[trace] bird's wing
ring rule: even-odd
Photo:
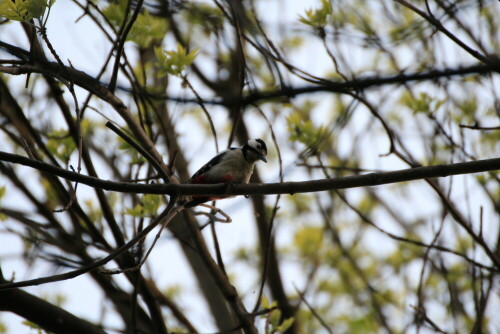
[[[230,148],[226,150],[222,152],[221,152],[215,156],[208,162],[204,165],[196,172],[192,175],[190,179],[190,183],[203,183],[206,181],[206,177],[205,173],[213,166],[219,163],[223,158],[225,154],[231,150],[234,150],[238,148]]]

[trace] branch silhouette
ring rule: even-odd
[[[125,252],[148,235],[152,230],[166,219],[168,218],[174,205],[175,201],[170,201],[166,208],[147,226],[126,243],[116,249],[105,257],[75,270],[60,274],[28,280],[15,282],[0,282],[0,291],[8,290],[16,288],[31,286],[66,280],[77,277],[96,269],[108,263]]]
[[[37,324],[49,332],[62,333],[87,334],[105,334],[105,331],[95,326],[95,325],[68,312],[62,308],[52,304],[45,300],[19,289],[0,290],[0,311],[4,311],[11,312]],[[9,284],[2,275],[1,267],[0,270],[0,284]],[[55,317],[58,321],[52,321]]]
[[[500,170],[500,158],[488,159],[441,165],[426,166],[387,172],[383,172],[329,179],[321,179],[305,181],[259,184],[216,184],[210,185],[188,184],[141,184],[126,182],[116,182],[83,175],[60,168],[43,162],[18,155],[0,151],[0,160],[30,167],[45,173],[54,175],[92,187],[110,191],[133,193],[173,195],[254,195],[289,194],[315,192],[371,186],[375,186],[394,183],[464,174],[468,174]]]
[[[225,105],[249,105],[261,101],[283,98],[292,98],[299,95],[324,92],[343,93],[351,91],[356,91],[388,85],[398,85],[412,82],[436,80],[457,76],[478,75],[485,75],[493,73],[500,73],[500,60],[493,59],[486,64],[479,63],[455,68],[435,69],[424,72],[412,73],[400,73],[393,75],[364,76],[348,81],[332,81],[324,80],[321,85],[317,85],[298,87],[284,87],[266,92],[256,92],[245,95],[240,98],[220,100],[213,100],[201,99],[204,104]],[[55,77],[66,82],[70,77],[75,84],[104,99],[108,100],[112,94],[100,81],[84,72],[70,67],[62,67],[56,63],[48,61],[40,65],[14,63],[8,66],[0,66],[0,72],[15,75],[38,73]],[[149,92],[141,92],[146,96],[153,98],[188,103],[200,103],[200,99],[189,99],[154,94]],[[27,51],[0,41],[0,47],[6,51],[21,59],[25,59]],[[131,91],[131,88],[119,87],[122,91]]]

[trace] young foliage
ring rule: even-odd
[[[158,195],[149,194],[145,194],[141,199],[139,203],[133,208],[127,208],[125,212],[127,214],[136,217],[151,217],[157,215],[158,209],[162,203],[162,196]]]
[[[419,96],[414,96],[408,93],[403,94],[401,98],[401,103],[406,106],[415,113],[436,113],[439,109],[445,102],[444,100],[434,98],[428,94],[424,92],[417,95]]]
[[[318,259],[320,256],[319,252],[322,247],[323,241],[323,236],[324,232],[323,228],[309,226],[302,228],[295,233],[294,240],[294,245],[301,255],[303,257],[311,259]]]
[[[328,21],[329,16],[331,16],[333,11],[331,1],[327,0],[321,0],[321,7],[318,9],[314,9],[310,8],[305,11],[305,15],[299,15],[299,21],[316,29],[323,29],[326,25]]]
[[[153,44],[161,42],[164,38],[168,28],[167,21],[152,15],[147,9],[139,13],[127,37],[127,41],[135,42],[140,48],[146,48]],[[123,23],[127,8],[127,1],[118,1],[115,3],[109,3],[103,10],[104,15],[105,15],[117,30],[118,30]]]
[[[66,163],[69,161],[71,154],[76,150],[76,144],[71,136],[67,130],[54,130],[48,134],[49,139],[47,142],[47,150],[55,156]]]
[[[224,24],[224,17],[222,12],[218,8],[205,3],[191,2],[193,3],[186,3],[187,9],[189,9],[184,12],[184,16],[187,21],[195,25],[198,25],[202,27],[203,33],[208,35],[213,34],[217,35],[222,29]]]
[[[187,67],[193,63],[199,50],[195,49],[189,52],[178,42],[176,50],[168,51],[160,47],[155,47],[155,54],[158,60],[158,65],[160,69],[159,75],[162,76],[169,74],[180,77],[185,69]]]
[[[50,8],[54,4],[56,0],[24,0],[20,1],[10,0],[0,0],[0,17],[4,17],[11,20],[20,21],[28,21],[32,19],[36,19],[42,21],[46,10]]]
[[[1,186],[0,189],[0,204],[2,199],[5,196],[6,192],[6,186]],[[5,214],[1,213],[0,214],[0,221],[3,221],[7,219],[8,218]]]
[[[315,126],[311,119],[307,119],[303,116],[303,112],[296,111],[291,114],[287,117],[287,121],[289,137],[290,141],[297,141],[303,144],[313,153],[318,150],[320,145],[323,141],[328,131],[322,126]]]
[[[8,328],[3,321],[0,320],[0,334],[7,334],[8,332]]]
[[[498,302],[498,223],[500,190],[498,172],[432,178],[418,173],[417,165],[442,164],[434,169],[445,175],[460,162],[480,162],[497,156],[500,149],[498,67],[500,47],[498,4],[494,1],[412,1],[316,0],[314,7],[299,1],[68,1],[71,14],[50,22],[52,27],[71,19],[60,37],[55,29],[37,39],[31,21],[40,29],[53,1],[0,1],[0,13],[25,24],[2,24],[9,20],[0,18],[0,140],[3,157],[15,153],[48,170],[33,170],[0,160],[0,237],[18,240],[14,248],[0,244],[0,263],[8,281],[29,285],[42,275],[57,280],[82,274],[89,283],[86,296],[102,303],[104,316],[97,320],[82,309],[71,318],[79,327],[91,325],[93,334],[116,331],[144,333],[244,331],[270,333],[392,333],[437,331],[461,334],[496,332]],[[194,141],[236,146],[255,136],[267,139],[269,164],[259,164],[250,182],[262,183],[258,189],[290,188],[282,195],[258,195],[216,201],[215,205],[240,223],[229,226],[218,224],[222,214],[201,206],[179,212],[169,223],[147,259],[142,258],[163,221],[155,220],[172,197],[129,192],[163,182],[150,157],[164,167],[174,186],[174,175],[184,180],[212,155]],[[361,181],[351,189],[300,194],[293,184],[267,186],[279,180],[327,184],[379,178],[378,172],[405,169],[405,175],[420,175],[420,180],[369,187]],[[83,167],[79,179],[89,175],[121,186],[121,193],[93,187],[49,173],[49,165],[69,170],[78,163]],[[128,135],[151,155],[147,158],[103,126],[103,115],[122,127]],[[135,237],[146,237],[95,270],[86,273],[85,268],[112,255]],[[65,129],[80,128],[84,148],[79,154],[79,136]],[[16,302],[0,298],[1,307],[14,308]],[[127,31],[127,41],[118,58],[117,47]],[[83,115],[80,122],[73,118],[77,103]],[[111,74],[119,80],[115,88],[107,83]],[[256,316],[252,316],[254,304],[261,300]],[[43,330],[36,325],[21,332]],[[55,48],[62,62],[55,64]],[[59,324],[59,315],[48,321]],[[57,309],[59,300],[48,301]],[[197,71],[189,71],[197,59]],[[271,303],[261,292],[273,297]]]
[[[266,296],[262,296],[261,304],[261,308],[265,310],[270,310],[270,312],[260,317],[266,319],[266,333],[283,333],[293,325],[295,319],[293,318],[282,319],[282,312],[277,308],[277,303],[278,302],[274,301],[270,304]]]

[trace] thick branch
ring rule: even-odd
[[[203,99],[203,104],[209,104],[230,105],[234,104],[243,105],[249,105],[260,101],[285,97],[289,98],[304,94],[324,92],[330,92],[343,93],[351,91],[357,91],[379,86],[410,83],[408,82],[434,80],[455,76],[463,76],[475,74],[480,75],[484,75],[494,73],[500,73],[500,61],[491,61],[487,64],[478,64],[454,68],[448,68],[440,70],[433,70],[425,72],[411,73],[403,73],[391,76],[374,76],[360,77],[350,81],[324,81],[322,85],[318,85],[299,87],[285,87],[277,90],[266,92],[257,92],[244,96],[239,99],[230,100],[226,99],[224,101]],[[58,64],[47,62],[42,66],[27,64],[19,64],[8,66],[0,66],[0,72],[14,75],[18,75],[32,73],[39,73],[53,76],[64,80],[68,80]],[[70,74],[75,84],[87,90],[109,102],[109,92],[99,81],[83,72],[74,69],[70,67],[65,68]],[[187,103],[200,103],[199,99],[186,99],[148,94],[150,97],[170,100]],[[4,45],[7,50],[9,49]]]
[[[210,185],[188,184],[143,184],[109,181],[79,174],[39,161],[18,155],[0,151],[0,160],[32,167],[46,173],[58,176],[66,179],[93,187],[111,191],[131,193],[165,194],[170,195],[244,195],[289,194],[315,192],[371,186],[410,181],[415,180],[500,170],[500,158],[489,159],[441,165],[413,168],[387,172],[374,173],[330,179],[320,179],[307,181],[259,184],[218,184]]]
[[[103,334],[105,332],[89,322],[79,318],[72,314],[44,300],[18,289],[0,291],[0,311],[7,311],[12,312],[38,325],[49,332],[58,333],[91,334]],[[0,276],[0,283],[4,284],[6,281]]]

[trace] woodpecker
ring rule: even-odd
[[[260,139],[252,139],[238,148],[230,148],[218,154],[202,167],[189,179],[188,183],[195,184],[237,183],[247,184],[253,172],[255,163],[259,160],[266,162],[267,147],[264,141]],[[225,197],[192,196],[191,200],[185,203],[183,207],[188,208],[196,206],[207,201],[221,199]]]

